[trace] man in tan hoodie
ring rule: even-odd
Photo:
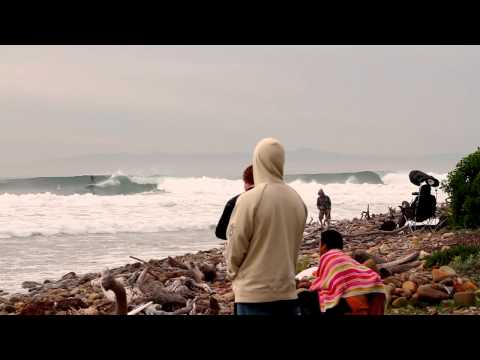
[[[301,197],[283,181],[285,154],[283,147],[277,139],[268,138],[260,141],[256,146],[253,157],[253,171],[255,182],[255,188],[242,194],[238,199],[227,230],[228,243],[225,251],[228,276],[232,281],[237,313],[241,315],[293,315],[298,313],[295,273],[296,264],[307,216],[307,209]]]

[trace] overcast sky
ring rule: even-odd
[[[469,153],[479,145],[480,121],[480,46],[463,46],[0,46],[0,150],[3,163],[87,154],[178,152],[250,152],[257,141],[266,136],[278,137],[288,149],[310,148],[332,152],[391,155],[402,152],[408,155],[425,154]]]

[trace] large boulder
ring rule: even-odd
[[[476,301],[475,294],[474,292],[470,291],[466,291],[464,292],[458,292],[454,294],[454,297],[455,305],[460,306],[468,307],[470,306],[474,306]]]
[[[418,288],[416,295],[417,293],[418,297],[418,300],[421,301],[432,303],[437,303],[443,300],[445,300],[449,298],[448,294],[440,290],[434,288],[430,285],[423,285]]]
[[[449,277],[455,276],[456,274],[455,270],[447,266],[443,266],[438,269],[433,269],[432,272],[432,277],[434,282],[439,282]]]

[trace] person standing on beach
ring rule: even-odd
[[[253,158],[253,173],[256,187],[238,197],[227,231],[228,240],[225,253],[228,277],[232,280],[232,285],[235,298],[236,311],[237,315],[298,315],[300,310],[297,303],[295,272],[299,250],[307,217],[307,209],[299,194],[283,181],[285,154],[283,147],[277,139],[268,138],[260,141],[255,148]]]
[[[317,207],[319,211],[319,219],[321,228],[323,228],[326,222],[327,228],[327,230],[330,225],[331,213],[331,201],[329,197],[324,193],[323,189],[318,190]],[[325,217],[325,222],[324,220]]]
[[[235,205],[238,198],[241,194],[238,194],[227,202],[217,225],[215,232],[216,237],[224,240],[228,240],[227,239],[226,231]],[[244,170],[243,174],[244,190],[248,191],[254,187],[253,168],[252,164]]]

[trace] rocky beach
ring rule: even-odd
[[[234,296],[227,278],[222,247],[181,256],[145,260],[131,257],[136,262],[101,272],[81,274],[69,272],[57,280],[46,279],[43,283],[25,281],[21,286],[29,292],[10,294],[0,291],[0,315],[100,315],[121,314],[121,305],[114,294],[112,282],[125,291],[126,303],[122,314],[137,315],[229,315],[233,313]],[[434,252],[445,251],[458,244],[480,244],[480,232],[419,229],[412,231],[406,228],[389,231],[378,230],[383,223],[399,215],[398,213],[370,215],[365,218],[333,222],[331,226],[345,235],[345,251],[361,262],[380,273],[389,291],[387,314],[480,314],[480,305],[476,274],[468,275],[458,273],[449,266],[426,266],[426,261]],[[319,258],[318,250],[320,231],[319,224],[311,220],[306,227],[296,272],[317,266]],[[309,279],[298,279],[299,284]]]

